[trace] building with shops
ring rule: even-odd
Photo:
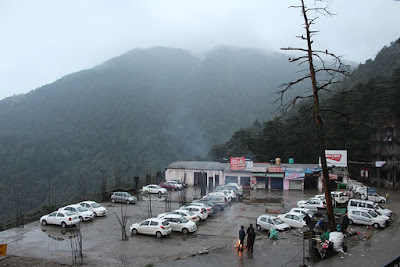
[[[191,186],[204,184],[211,192],[215,186],[222,185],[232,182],[246,186],[268,189],[293,190],[316,189],[322,190],[321,184],[320,173],[321,169],[318,168],[318,164],[304,164],[284,163],[280,164],[260,163],[254,163],[246,165],[246,167],[242,169],[233,168],[231,163],[192,161],[178,161],[170,164],[166,167],[165,176],[167,180],[181,180]]]

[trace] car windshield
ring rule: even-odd
[[[191,216],[195,215],[195,213],[191,211],[187,211],[187,213],[190,217]]]
[[[155,188],[159,189],[163,188],[161,186],[156,186]]]
[[[305,216],[304,214],[298,214],[299,217],[304,220]]]
[[[76,208],[79,212],[83,212],[88,210],[87,209],[81,206],[80,206]]]
[[[72,216],[76,214],[70,211],[65,211],[65,215],[70,216]]]
[[[368,211],[369,216],[370,215],[374,218],[376,218],[378,215],[377,216],[376,212],[370,211]]]
[[[376,204],[373,206],[377,209],[382,209],[383,211],[384,208],[378,204]]]
[[[101,207],[101,205],[97,203],[93,203],[92,206],[93,208],[97,208]]]
[[[168,221],[164,221],[163,220],[162,225],[167,226],[169,225],[169,222]]]
[[[273,219],[273,221],[275,225],[283,224],[284,223],[281,219],[277,218]]]
[[[187,223],[188,221],[188,219],[181,217],[179,219],[180,224],[181,223]]]

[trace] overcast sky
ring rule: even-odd
[[[300,13],[298,9],[289,9],[289,5],[298,4],[299,0],[129,0],[57,0],[0,0],[0,100],[5,97],[30,91],[70,73],[93,67],[111,58],[135,48],[146,48],[154,46],[166,46],[187,49],[198,53],[221,44],[270,49],[277,51],[282,47],[300,45],[294,36],[302,34]],[[326,49],[339,55],[343,55],[345,59],[361,63],[368,59],[373,59],[381,48],[400,37],[400,2],[392,0],[333,0],[331,10],[337,15],[333,17],[320,17],[315,28],[321,31],[314,43],[317,48]]]

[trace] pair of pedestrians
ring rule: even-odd
[[[247,234],[247,251],[249,252],[253,252],[253,250],[256,234],[252,224],[250,224],[245,233],[244,228],[244,226],[241,226],[241,228],[239,231],[239,240],[238,251],[243,251],[244,245],[244,239],[246,236]]]

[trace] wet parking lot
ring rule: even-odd
[[[166,202],[154,195],[151,199],[140,197],[139,203],[132,205],[109,203],[101,203],[109,209],[106,217],[99,217],[92,221],[80,223],[78,227],[68,228],[64,230],[57,226],[41,226],[38,221],[27,225],[23,228],[15,228],[0,233],[0,243],[8,243],[8,254],[20,256],[43,258],[70,265],[74,263],[78,264],[82,261],[85,266],[149,266],[153,265],[166,266],[229,266],[233,265],[244,266],[298,266],[303,263],[302,235],[300,231],[296,229],[281,233],[278,240],[269,239],[266,231],[258,232],[254,248],[254,253],[237,253],[235,246],[238,240],[238,231],[241,225],[247,227],[250,223],[254,223],[259,214],[286,212],[296,205],[298,200],[314,196],[318,191],[303,192],[299,191],[274,191],[268,192],[263,191],[248,191],[242,202],[232,204],[224,211],[213,214],[207,220],[198,223],[198,230],[194,233],[186,235],[175,232],[168,236],[158,239],[153,236],[146,236],[142,235],[132,236],[126,241],[121,241],[121,229],[117,218],[121,213],[121,209],[128,211],[127,232],[131,223],[143,221],[150,215],[156,216],[170,208],[173,210],[179,207],[179,192],[172,192],[170,196],[172,201]],[[393,236],[398,235],[398,223],[397,218],[386,230],[373,230],[376,237],[386,234]],[[351,228],[360,233],[355,246],[363,242],[362,233],[366,231],[364,226],[352,226]],[[190,187],[186,193],[188,202],[199,196],[199,191]],[[398,208],[395,194],[392,203],[386,205],[396,213]],[[355,256],[350,246],[348,254],[336,256],[338,260]],[[304,262],[309,265],[314,265],[313,259]],[[382,261],[386,259],[389,255],[382,255]]]

